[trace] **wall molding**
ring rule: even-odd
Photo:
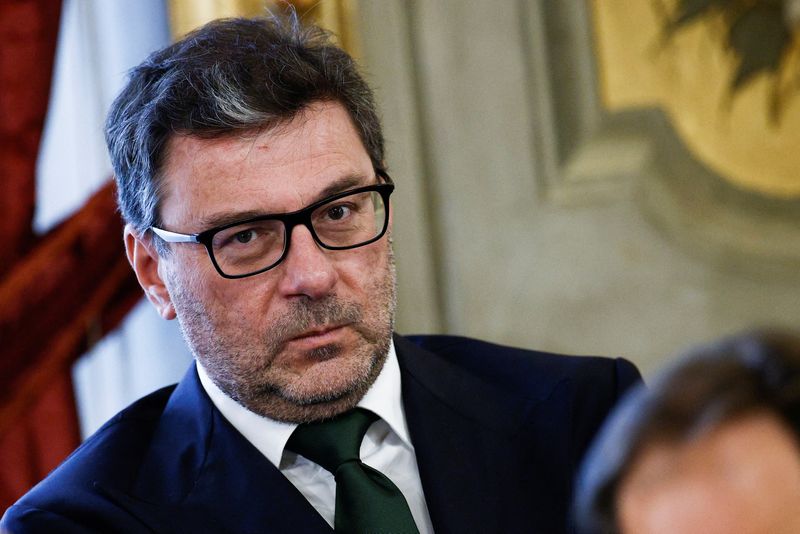
[[[614,201],[622,196],[629,197],[643,210],[647,219],[665,238],[685,249],[688,253],[725,271],[748,276],[800,279],[800,201],[772,199],[737,188],[697,160],[680,139],[661,109],[644,109],[610,113],[603,108],[600,101],[592,34],[591,14],[588,2],[544,2],[520,0],[519,5],[526,41],[535,147],[539,168],[539,189],[545,201],[562,206]]]

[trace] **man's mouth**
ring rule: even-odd
[[[328,325],[311,328],[289,339],[288,343],[296,347],[306,349],[310,349],[340,341],[341,337],[345,332],[346,324],[339,325]]]

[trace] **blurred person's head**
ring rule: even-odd
[[[580,474],[575,504],[576,519],[584,532],[653,534],[662,533],[779,533],[800,532],[800,338],[784,333],[766,332],[736,336],[692,351],[654,379],[649,386],[636,389],[611,416],[588,453]]]

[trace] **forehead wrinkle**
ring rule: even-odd
[[[189,182],[182,188],[173,187],[180,181],[177,176],[170,176],[171,194],[180,188],[183,207],[172,215],[172,224],[191,223],[195,231],[256,216],[292,212],[347,189],[376,182],[369,161],[355,163],[353,151],[339,143],[341,137],[325,129],[319,136],[316,128],[310,131],[311,113],[307,110],[295,116],[294,120],[214,139],[196,139],[201,143],[180,143],[181,137],[191,141],[192,136],[173,136],[170,141],[172,156],[182,153],[178,160],[191,165],[181,176]],[[325,124],[339,124],[322,115]],[[195,200],[198,211],[191,212]],[[276,187],[270,194],[269,183]],[[168,163],[177,163],[171,156]],[[202,197],[198,196],[201,190],[205,192]],[[363,149],[359,138],[358,146]]]
[[[227,210],[216,212],[210,214],[198,216],[196,220],[198,225],[204,227],[215,227],[267,215],[279,215],[292,212],[298,210],[282,210],[278,211],[274,210],[268,210],[250,209],[248,210]],[[357,174],[351,174],[336,180],[317,193],[312,200],[298,209],[299,210],[335,194],[364,185],[366,179],[363,175]],[[298,200],[302,200],[300,191],[296,193]]]

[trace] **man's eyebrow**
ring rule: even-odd
[[[201,228],[208,229],[267,215],[286,213],[286,211],[246,210],[248,211],[233,211],[216,213],[198,218],[197,223]],[[368,179],[362,175],[349,175],[333,182],[317,193],[312,201],[307,204],[309,205],[341,192],[364,185]]]
[[[199,218],[197,224],[202,228],[207,229],[214,228],[237,222],[262,216],[269,214],[261,210],[250,210],[246,211],[236,211],[216,213]]]
[[[367,185],[368,178],[363,175],[348,175],[333,182],[323,189],[316,195],[315,202],[344,191],[365,185]]]

